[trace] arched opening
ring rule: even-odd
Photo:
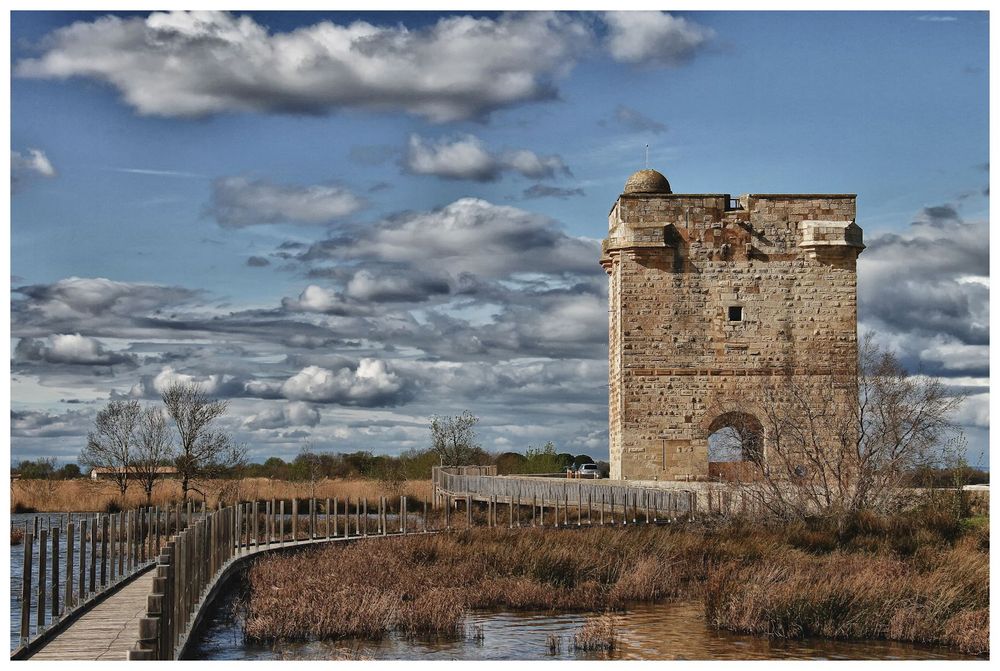
[[[709,475],[713,478],[725,480],[752,480],[764,461],[764,433],[762,425],[756,417],[747,413],[735,411],[721,414],[708,426],[709,435],[708,439]]]

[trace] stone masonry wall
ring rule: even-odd
[[[856,318],[856,257],[863,247],[856,223],[854,195],[744,195],[737,210],[727,195],[623,194],[612,209],[602,263],[609,274],[609,409],[611,476],[632,479],[673,479],[708,476],[708,428],[720,414],[741,404],[762,376],[792,375],[804,389],[842,389],[854,372],[857,353]],[[743,312],[734,320],[730,308]]]

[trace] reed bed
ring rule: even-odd
[[[276,499],[308,498],[314,495],[317,499],[350,497],[354,499],[365,496],[372,502],[382,495],[398,501],[399,495],[406,495],[412,501],[429,501],[431,496],[431,480],[418,480],[406,481],[401,488],[375,480],[355,479],[325,479],[312,484],[308,482],[293,482],[263,478],[246,478],[237,480],[211,480],[198,484],[205,496],[191,491],[189,497],[214,508],[221,498],[225,502]],[[16,512],[55,512],[76,511],[115,512],[123,508],[134,508],[146,505],[145,493],[136,485],[130,486],[123,504],[115,483],[105,480],[94,481],[87,478],[55,481],[20,479],[13,482],[11,489],[11,511]],[[161,507],[181,501],[181,485],[177,479],[164,479],[154,487],[151,505]]]
[[[988,519],[960,522],[926,512],[898,519],[866,519],[772,528],[742,520],[728,523],[570,529],[559,533],[548,529],[477,529],[385,540],[373,539],[259,559],[248,572],[249,594],[244,621],[245,635],[254,640],[348,638],[378,639],[393,631],[412,637],[460,637],[466,614],[472,609],[610,612],[632,603],[702,598],[708,620],[719,628],[777,637],[820,636],[839,638],[913,641],[951,645],[972,654],[988,654]],[[598,618],[578,634],[579,644],[595,650],[611,638],[613,620]]]

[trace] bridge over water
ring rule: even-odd
[[[122,659],[181,659],[193,632],[231,575],[258,556],[320,544],[469,528],[475,525],[512,528],[652,524],[667,523],[696,514],[700,492],[596,481],[472,474],[468,469],[435,469],[433,505],[382,497],[376,501],[327,499],[250,501],[207,511],[193,507],[147,508],[110,515],[95,515],[47,528],[29,525],[24,539],[19,644],[11,654],[11,659],[85,660]],[[74,565],[74,548],[79,545],[79,562]]]

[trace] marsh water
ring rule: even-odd
[[[945,659],[975,659],[953,649],[882,641],[835,641],[826,639],[776,640],[718,631],[706,623],[700,602],[644,604],[615,615],[619,649],[611,653],[574,651],[572,635],[583,626],[588,613],[471,612],[466,621],[466,636],[456,640],[415,640],[392,634],[379,641],[355,640],[292,642],[261,644],[243,640],[242,624],[234,604],[246,596],[245,585],[236,581],[217,603],[197,633],[187,658],[204,660],[349,659],[412,660],[434,659],[469,660],[621,659],[625,660],[790,659],[869,659],[888,660]],[[550,637],[558,637],[558,647],[554,652],[549,643]]]

